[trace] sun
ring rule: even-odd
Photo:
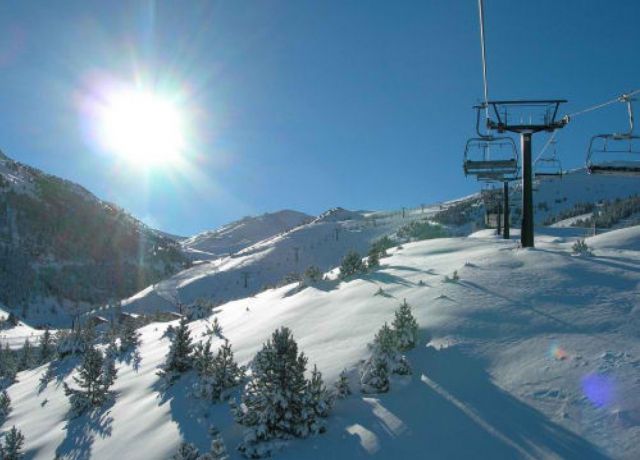
[[[117,155],[131,163],[147,167],[154,165],[173,163],[179,160],[183,155],[186,145],[184,120],[179,108],[170,100],[152,92],[137,90],[128,90],[112,94],[104,100],[98,117],[99,131],[102,143],[106,150]]]

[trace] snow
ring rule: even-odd
[[[34,329],[20,320],[16,326],[12,326],[7,324],[2,328],[0,328],[0,345],[3,347],[7,345],[12,349],[17,349],[22,348],[27,338],[34,345],[36,345],[40,337],[44,332],[44,330]],[[0,309],[0,318],[6,320],[9,315],[5,310]]]
[[[382,268],[359,278],[343,281],[332,278],[300,291],[295,283],[221,305],[214,311],[240,363],[246,364],[277,327],[290,326],[300,347],[330,383],[346,367],[355,394],[337,403],[326,434],[303,440],[287,441],[276,457],[284,459],[369,458],[640,458],[640,407],[637,384],[640,379],[640,308],[636,302],[640,279],[640,226],[586,239],[595,252],[593,257],[574,256],[570,248],[576,236],[568,229],[552,229],[538,236],[536,249],[518,249],[516,240],[506,241],[478,232],[471,238],[448,238],[406,244],[381,260]],[[71,378],[69,361],[54,372],[59,377],[39,392],[38,382],[46,367],[20,373],[16,384],[8,389],[14,408],[2,429],[16,425],[25,433],[28,458],[119,458],[168,458],[183,439],[207,450],[210,441],[206,433],[210,423],[217,425],[233,459],[240,458],[235,449],[243,434],[239,426],[233,423],[227,404],[208,405],[187,396],[187,377],[164,395],[158,391],[157,367],[163,363],[169,342],[161,337],[167,324],[154,323],[142,328],[141,364],[138,370],[124,362],[119,363],[115,403],[93,418],[67,419],[69,406],[60,382]],[[408,354],[414,375],[392,378],[391,393],[365,397],[356,390],[359,362],[368,357],[367,343],[406,297],[420,326],[420,345]],[[206,319],[190,323],[194,338],[200,338],[207,325]],[[461,278],[456,282],[443,282],[455,270]],[[374,295],[381,286],[385,295]]]

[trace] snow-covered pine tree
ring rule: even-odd
[[[39,351],[38,362],[41,364],[48,362],[54,357],[55,351],[55,347],[51,333],[47,325],[44,332],[40,337],[39,344]]]
[[[215,402],[226,399],[227,398],[226,391],[242,383],[244,376],[244,370],[235,362],[230,344],[228,340],[220,347],[215,357],[211,350],[211,338],[204,345],[200,344],[196,345],[194,355],[194,367],[198,373],[198,379],[194,385],[193,392],[195,396]]]
[[[178,378],[180,374],[192,369],[192,355],[193,347],[189,329],[187,325],[187,319],[183,318],[175,329],[175,333],[171,340],[170,348],[165,362],[158,374],[164,378],[170,383],[174,381]]]
[[[184,442],[180,444],[180,445],[176,453],[172,456],[172,460],[199,460],[200,456],[198,449],[191,443]]]
[[[411,369],[408,360],[404,356],[399,353],[396,335],[386,322],[376,334],[372,346],[372,355],[377,356],[385,360],[387,364],[387,370],[391,373],[402,375],[406,375],[411,373]]]
[[[405,298],[403,302],[395,312],[395,317],[392,326],[395,333],[396,344],[398,349],[401,351],[407,351],[413,349],[416,345],[418,338],[418,325],[416,320],[411,311],[411,308]]]
[[[374,269],[380,266],[380,252],[377,248],[373,247],[372,246],[370,250],[369,250],[367,263],[369,269]]]
[[[19,370],[23,370],[28,369],[34,364],[34,351],[30,341],[26,338],[22,348],[19,355],[19,359],[18,366]]]
[[[223,331],[217,317],[214,317],[212,322],[210,326],[207,331],[209,335],[213,335],[222,338]]]
[[[0,394],[0,424],[4,422],[11,411],[11,399],[5,389]]]
[[[344,399],[352,394],[349,383],[349,378],[348,380],[346,369],[340,373],[337,381],[334,383],[335,391],[335,397],[339,399]]]
[[[317,434],[326,431],[326,425],[322,419],[328,416],[333,405],[334,398],[327,389],[322,378],[322,374],[318,370],[315,364],[311,377],[308,381],[305,398],[306,411],[308,420],[310,434]]]
[[[24,444],[25,438],[21,431],[14,426],[4,435],[4,443],[0,447],[0,458],[3,460],[18,460],[24,457],[22,450]]]
[[[384,393],[389,391],[389,374],[387,362],[383,357],[377,354],[373,354],[364,364],[361,373],[361,391],[366,394]]]
[[[115,362],[117,358],[118,353],[118,349],[115,342],[111,342],[107,348],[105,354],[102,367],[102,385],[107,389],[111,387],[114,383],[117,376],[117,370],[115,366]]]
[[[125,353],[135,351],[139,346],[141,342],[140,334],[137,330],[133,321],[125,321],[121,327],[119,332],[120,344],[120,352]]]
[[[246,427],[243,441],[238,448],[246,457],[253,458],[268,455],[270,450],[260,443],[277,438],[284,439],[307,436],[309,432],[308,419],[305,415],[305,397],[307,385],[304,375],[308,358],[302,353],[298,353],[298,347],[289,328],[283,327],[274,332],[271,338],[256,355],[253,361],[251,378],[245,388],[242,397],[242,403],[234,412],[237,422]]]
[[[226,399],[226,391],[237,386],[243,382],[245,375],[245,369],[237,364],[235,360],[230,342],[227,339],[218,350],[214,362],[214,372],[216,377],[219,394],[218,399]]]
[[[71,331],[59,330],[56,335],[56,353],[62,358],[71,355],[83,354],[87,345],[85,340],[86,338],[81,329],[76,327]]]
[[[358,253],[354,251],[348,252],[342,260],[340,268],[340,278],[343,279],[356,274],[366,272],[366,266],[362,261],[361,257]]]
[[[104,358],[102,352],[91,345],[85,351],[82,363],[77,377],[73,377],[74,382],[81,388],[73,390],[65,381],[64,386],[65,393],[70,399],[72,410],[75,414],[79,415],[93,407],[97,407],[103,404],[109,396],[109,388],[114,381],[104,375]]]

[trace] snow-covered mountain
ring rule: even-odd
[[[205,253],[205,260],[171,277],[145,289],[123,302],[127,310],[138,312],[176,310],[179,304],[189,304],[202,297],[217,303],[254,295],[266,287],[275,285],[301,274],[311,265],[327,270],[338,265],[347,252],[354,250],[365,256],[374,241],[384,236],[393,236],[402,228],[415,221],[429,220],[441,223],[451,235],[468,234],[484,226],[484,204],[480,193],[456,200],[424,207],[414,208],[403,211],[350,211],[338,208],[327,211],[308,223],[252,244],[233,254],[211,259]],[[640,192],[640,185],[635,177],[590,176],[583,170],[574,170],[560,178],[538,180],[535,195],[536,224],[541,225],[555,216],[572,211],[576,205],[632,196]],[[519,186],[514,186],[511,191],[512,226],[518,228],[521,211]],[[238,224],[228,226],[230,232],[235,231]],[[255,219],[250,221],[252,228],[259,221]],[[212,240],[202,237],[204,250],[204,243]],[[189,239],[196,241],[201,235]]]
[[[300,290],[293,284],[219,306],[214,313],[241,363],[248,363],[276,328],[288,325],[312,366],[316,363],[328,383],[335,381],[340,371],[346,368],[354,394],[338,402],[328,419],[327,433],[309,438],[283,441],[274,456],[281,459],[425,458],[446,459],[490,458],[495,459],[631,459],[640,457],[640,409],[637,384],[640,377],[640,313],[637,296],[640,280],[640,227],[633,227],[586,239],[595,256],[582,257],[571,254],[576,229],[554,228],[539,230],[535,249],[519,249],[516,242],[498,239],[487,230],[464,237],[415,242],[392,250],[379,269],[349,281],[328,280]],[[29,459],[171,458],[181,441],[193,442],[201,451],[209,450],[209,426],[217,426],[233,460],[241,458],[235,448],[243,437],[242,427],[233,422],[228,403],[210,404],[189,395],[193,374],[184,375],[169,391],[161,392],[156,371],[165,358],[170,342],[162,336],[168,323],[153,323],[142,328],[141,363],[119,361],[114,403],[92,414],[73,419],[61,383],[72,383],[74,359],[68,359],[51,365],[51,380],[42,384],[47,365],[18,374],[18,381],[7,389],[14,407],[1,429],[15,425],[26,435],[25,451]],[[365,396],[358,391],[360,362],[370,354],[367,344],[382,325],[392,320],[394,311],[404,298],[412,307],[420,328],[418,347],[408,353],[413,375],[392,378],[390,393]],[[191,335],[199,341],[211,318],[190,323]],[[336,223],[319,223],[318,233],[331,235]],[[455,270],[460,279],[446,282]],[[340,226],[343,236],[352,232]]]
[[[181,241],[181,245],[184,251],[196,259],[213,259],[232,254],[265,239],[287,231],[313,219],[310,215],[290,210],[283,210],[272,213],[267,213],[254,217],[247,217],[231,223],[214,230],[201,233]]]
[[[79,185],[56,177],[15,161],[0,152],[0,304],[34,322],[65,322],[66,313],[126,296],[183,268],[187,261],[176,242],[148,227],[116,205],[100,200]]]

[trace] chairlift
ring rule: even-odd
[[[479,137],[469,139],[466,144],[464,155],[463,167],[465,175],[486,176],[516,176],[518,169],[518,155],[516,145],[512,138],[508,137],[497,137],[480,131],[480,111],[486,108],[485,104],[474,107],[477,111],[477,115],[476,130]]]
[[[556,145],[555,147],[556,142],[554,138],[550,143],[553,147],[553,152],[549,155],[541,155],[534,163],[534,173],[535,179],[551,178],[558,177],[562,178],[563,172],[561,163],[557,154]]]
[[[588,153],[586,161],[586,169],[589,174],[636,176],[640,175],[640,136],[633,134],[634,128],[634,120],[632,103],[635,99],[623,94],[618,101],[626,104],[627,108],[629,123],[629,130],[623,133],[601,134],[593,136],[590,141]]]

